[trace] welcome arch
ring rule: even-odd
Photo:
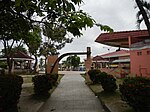
[[[48,57],[47,68],[47,73],[58,73],[58,64],[60,60],[66,56],[73,55],[87,55],[87,58],[85,64],[86,70],[89,70],[91,67],[92,62],[91,59],[91,48],[89,47],[87,47],[87,51],[85,52],[72,52],[63,54],[59,57],[55,55],[56,56],[50,56]]]

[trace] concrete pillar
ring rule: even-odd
[[[87,59],[85,61],[85,65],[87,73],[89,70],[91,70],[92,63],[91,54],[91,48],[89,47],[87,47]]]
[[[128,43],[130,49],[131,47],[132,41],[131,36],[128,36]]]
[[[55,61],[58,59],[58,55],[54,55],[52,56],[48,56],[47,61],[47,73],[50,73],[51,70],[54,65]],[[54,73],[58,74],[58,62],[55,66],[55,68],[54,68],[52,73]]]

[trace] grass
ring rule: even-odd
[[[53,86],[52,90],[51,88],[49,92],[49,93],[42,96],[38,96],[34,95],[34,86],[23,87],[22,90],[22,95],[19,102],[18,108],[19,112],[27,112],[27,111],[31,112],[31,110],[34,110],[35,112],[36,108],[36,107],[40,106],[44,103],[42,102],[46,102],[56,88],[59,83],[60,83],[61,79],[63,76],[63,74],[59,74],[59,75],[56,86]],[[23,76],[25,83],[29,83],[32,82],[32,76]],[[33,109],[30,109],[31,108]]]
[[[56,85],[51,88],[53,89],[50,89],[49,94],[48,94],[44,96],[38,96],[34,95],[34,87],[32,86],[28,87],[24,87],[22,88],[22,92],[24,92],[28,94],[30,94],[32,99],[42,101],[46,101],[50,96],[56,88],[59,83],[60,83],[61,79],[64,75],[63,74],[59,74],[58,81],[57,79],[57,84]],[[32,77],[25,77],[27,78],[22,78],[24,79],[24,83],[32,83]]]
[[[23,82],[26,83],[32,83],[32,77],[36,76],[35,75],[32,75],[28,76],[23,76]],[[59,83],[61,78],[63,77],[63,74],[59,74],[58,81],[57,82]]]
[[[34,90],[32,85],[31,87],[24,87],[22,88],[22,92],[24,92],[28,94],[34,94]]]
[[[90,77],[86,77],[88,76],[84,74],[80,74],[85,78],[85,82],[88,86],[100,100],[101,101],[103,106],[108,108],[107,109],[107,110],[111,110],[111,112],[136,112],[127,104],[125,103],[127,102],[122,101],[120,91],[119,93],[119,89],[117,89],[115,93],[108,93],[104,92],[102,86],[99,84],[92,84],[89,78]],[[119,87],[119,84],[122,84],[123,80],[124,79],[117,79],[116,82]]]
[[[24,77],[23,80],[24,83],[32,83],[32,77]]]

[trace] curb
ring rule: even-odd
[[[36,112],[40,112],[40,111],[46,102],[42,102],[39,107],[36,111]]]
[[[105,111],[110,112],[111,112],[111,111],[102,100],[98,95],[98,98],[102,105]]]
[[[43,106],[45,103],[46,102],[44,102],[40,103],[40,104],[36,110],[36,112],[40,112],[39,111]]]
[[[91,87],[87,85],[89,84],[86,84],[95,95],[96,96],[97,96],[104,109],[106,112],[111,112],[111,111],[106,105],[102,99],[101,99],[99,95],[98,97],[91,88]]]

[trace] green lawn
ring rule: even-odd
[[[24,77],[23,80],[24,83],[32,83],[32,77]]]
[[[24,92],[28,94],[33,95],[34,93],[34,87],[32,86],[28,87],[24,87],[22,88],[22,92]],[[32,83],[32,77],[23,77],[24,83]],[[46,98],[50,96],[43,96],[38,98],[36,97],[34,97],[35,99],[40,100],[45,100],[48,99]],[[57,79],[57,84],[59,84],[61,79],[64,75],[63,74],[59,74],[58,81]],[[50,94],[56,89],[57,85],[55,86],[52,87],[54,88],[50,89],[49,94],[50,92]]]

